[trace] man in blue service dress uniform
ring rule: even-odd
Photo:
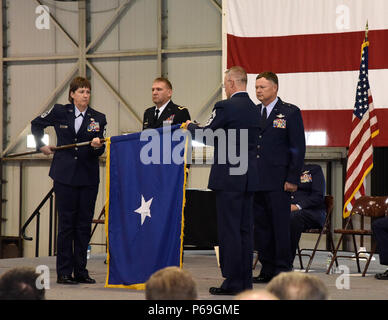
[[[90,276],[86,268],[87,260],[87,249],[90,238],[91,224],[94,213],[95,203],[98,191],[99,179],[99,157],[104,153],[105,147],[100,141],[104,136],[106,121],[105,115],[93,109],[89,105],[91,86],[87,78],[77,77],[70,82],[69,97],[70,104],[65,105],[55,104],[51,110],[34,119],[31,123],[31,130],[37,144],[37,149],[48,155],[54,153],[49,175],[54,181],[54,187],[59,215],[58,220],[57,257],[57,282],[63,284],[96,283]],[[53,126],[56,132],[58,146],[83,142],[91,141],[90,145],[75,148],[53,151],[51,146],[45,146],[41,140],[44,134],[44,127]]]
[[[253,224],[252,208],[254,191],[258,188],[256,165],[257,146],[259,133],[258,127],[260,115],[258,109],[249,97],[246,91],[247,81],[247,75],[244,69],[240,67],[233,67],[225,72],[224,83],[227,99],[216,103],[213,109],[211,117],[206,125],[201,130],[211,129],[212,131],[219,130],[225,132],[226,141],[220,138],[215,139],[214,160],[210,173],[208,187],[216,192],[217,219],[220,254],[220,263],[222,274],[225,279],[220,287],[211,287],[209,292],[214,295],[231,295],[252,288]],[[228,156],[231,149],[236,150],[240,157],[240,164],[235,164]],[[199,126],[187,121],[188,129],[195,139],[195,131]],[[221,154],[225,151],[225,161],[221,161],[220,150]],[[245,168],[240,172],[235,172],[238,166]],[[228,133],[236,132],[235,139]],[[222,151],[222,142],[226,147]],[[248,134],[240,140],[243,134]]]
[[[292,270],[290,251],[290,213],[291,201],[290,192],[296,191],[304,161],[305,151],[305,141],[303,121],[301,115],[300,109],[293,105],[284,102],[277,96],[278,88],[278,77],[273,72],[263,72],[256,77],[256,97],[262,102],[258,106],[261,116],[257,161],[258,173],[259,191],[255,193],[254,201],[255,237],[255,246],[258,252],[259,260],[262,266],[259,276],[253,278],[254,283],[265,283],[281,272]]]
[[[297,248],[301,235],[305,230],[322,228],[324,224],[326,216],[325,203],[324,197],[325,193],[325,178],[321,167],[316,164],[305,164],[302,169],[297,191],[292,193],[291,194],[291,230],[291,263],[293,263],[296,253]]]

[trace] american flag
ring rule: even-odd
[[[364,180],[373,167],[373,150],[372,139],[379,134],[378,124],[373,105],[373,100],[369,84],[368,75],[368,51],[369,43],[366,36],[361,48],[361,58],[360,69],[352,120],[352,131],[350,137],[345,188],[345,194],[344,198],[345,202],[343,213],[344,218],[349,216],[355,200],[365,195]]]

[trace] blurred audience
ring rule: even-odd
[[[235,300],[279,300],[276,296],[266,290],[260,289],[252,289],[250,290],[246,290],[242,292],[235,297]]]
[[[266,290],[278,297],[281,300],[328,300],[328,290],[324,283],[316,276],[303,273],[293,272],[286,272],[278,275],[271,280],[266,287]]]
[[[0,278],[0,300],[45,300],[45,288],[37,288],[36,281],[40,274],[36,273],[34,268],[22,267],[14,268],[4,273]]]
[[[190,273],[186,270],[171,266],[161,269],[153,274],[146,283],[145,294],[146,300],[193,300],[197,299],[197,291],[196,284]]]

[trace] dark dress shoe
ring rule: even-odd
[[[79,283],[93,284],[97,282],[96,281],[88,276],[84,277],[76,277],[75,280],[76,281]]]
[[[209,289],[209,293],[213,295],[235,295],[238,293],[236,292],[221,288],[222,287],[212,287]]]
[[[388,280],[388,270],[387,270],[383,273],[379,273],[375,275],[375,278],[379,280]]]
[[[76,282],[75,279],[71,276],[58,276],[57,281],[57,283],[62,284],[67,284],[74,285],[78,284],[77,280]]]
[[[255,277],[252,278],[252,282],[255,283],[267,283],[271,281],[273,277],[273,276],[262,275],[260,274],[259,276]]]

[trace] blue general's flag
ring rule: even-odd
[[[184,132],[177,126],[146,130],[142,132],[121,136],[112,137],[107,139],[107,182],[106,229],[108,249],[108,269],[105,287],[121,287],[135,289],[144,289],[145,283],[154,272],[167,266],[181,266],[182,262],[184,193],[185,187],[185,166],[184,155],[187,143]]]

